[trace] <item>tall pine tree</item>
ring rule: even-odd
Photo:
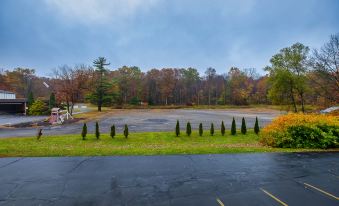
[[[99,57],[99,58],[93,61],[93,64],[96,69],[97,75],[98,75],[98,79],[96,87],[96,92],[98,108],[98,111],[101,112],[101,108],[103,103],[104,95],[105,97],[108,88],[107,87],[107,79],[105,78],[105,74],[107,71],[105,67],[106,66],[110,65],[111,64],[106,62],[107,60],[103,57]]]

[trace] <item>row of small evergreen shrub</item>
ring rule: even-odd
[[[242,118],[241,133],[243,134],[247,134],[247,130],[245,118]],[[88,124],[84,123],[81,134],[83,140],[86,140],[87,132],[87,125]],[[96,139],[100,139],[100,134],[99,125],[97,121],[95,124],[95,135]],[[236,125],[234,117],[233,117],[231,129],[231,133],[232,135],[236,135]],[[190,122],[187,122],[186,129],[186,133],[189,137],[190,136],[192,132],[192,130]],[[110,129],[110,135],[113,139],[115,137],[116,133],[115,125],[113,124]],[[123,133],[126,139],[127,138],[128,138],[129,133],[128,126],[129,125],[125,124]],[[180,128],[179,121],[177,120],[175,132],[177,137],[180,135]],[[256,120],[254,128],[254,132],[257,134],[259,133],[259,129],[258,118],[256,118]],[[224,137],[226,129],[225,128],[224,121],[222,121],[221,126],[221,133]],[[203,126],[201,122],[199,125],[199,136],[203,136]],[[215,124],[211,123],[210,131],[210,135],[213,136],[214,134],[214,125]]]
[[[241,129],[241,133],[246,135],[247,131],[246,122],[244,116],[242,119]],[[236,123],[234,117],[233,118],[231,128],[231,135],[236,135]],[[186,128],[186,132],[187,136],[190,136],[192,132],[192,128],[190,122],[187,122]],[[256,119],[254,128],[254,132],[257,134],[258,134],[260,130],[257,116]],[[176,136],[178,137],[180,134],[180,127],[179,120],[177,120],[175,131]],[[221,124],[221,133],[223,137],[225,134],[225,128],[224,121],[222,121]],[[201,122],[199,125],[199,136],[202,136],[203,134],[203,126]],[[211,123],[210,130],[210,135],[213,136],[215,131],[214,130],[214,125],[215,124]]]
[[[86,140],[87,132],[87,125],[85,122],[82,129],[82,131],[81,135],[83,140]],[[100,133],[99,126],[98,122],[96,122],[95,127],[95,135],[97,139],[100,139]],[[113,124],[110,129],[110,135],[113,139],[115,137],[116,133],[115,125]],[[126,139],[127,137],[128,139],[129,131],[128,126],[129,125],[125,124],[123,133]]]

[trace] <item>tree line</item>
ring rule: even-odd
[[[40,98],[47,100],[52,92],[58,105],[63,104],[72,113],[74,104],[78,102],[90,102],[97,105],[100,112],[102,106],[108,106],[129,104],[136,105],[142,104],[155,105],[223,105],[232,104],[237,105],[260,104],[275,104],[290,105],[294,112],[305,111],[305,104],[316,104],[326,106],[339,103],[339,34],[330,36],[330,40],[319,49],[310,50],[310,48],[300,43],[282,49],[270,59],[270,64],[264,69],[268,73],[264,75],[258,74],[254,68],[244,69],[236,67],[230,68],[228,72],[223,74],[217,74],[214,68],[207,68],[202,75],[194,68],[155,68],[143,73],[138,66],[126,66],[113,70],[109,68],[109,62],[104,57],[100,57],[93,61],[93,65],[61,66],[53,70],[53,74],[49,78],[36,76],[35,70],[27,68],[17,68],[13,70],[0,70],[0,89],[15,92],[18,96],[27,98],[32,92],[35,99]]]

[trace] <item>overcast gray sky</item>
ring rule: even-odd
[[[138,66],[144,71],[154,68],[173,67],[196,67],[202,74],[207,67],[214,67],[218,73],[226,73],[231,66],[243,68],[256,68],[260,70],[269,63],[269,59],[282,48],[300,42],[312,48],[318,48],[328,40],[330,35],[339,32],[339,1],[333,0],[237,0],[109,0],[36,0],[32,1],[18,0],[0,0],[0,68],[11,69],[18,67],[27,67],[36,69],[39,75],[48,75],[53,68],[66,64],[73,65],[82,63],[91,65],[93,60],[99,56],[105,56],[111,64],[110,68],[115,69],[123,65],[132,66]]]

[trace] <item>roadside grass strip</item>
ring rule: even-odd
[[[259,138],[252,130],[245,135],[241,134],[231,135],[229,130],[223,137],[218,131],[212,137],[208,134],[199,137],[198,131],[192,131],[191,137],[183,133],[177,138],[174,132],[139,132],[137,133],[131,132],[126,139],[122,134],[118,134],[113,138],[108,134],[101,134],[98,140],[94,134],[88,134],[83,141],[80,131],[78,135],[64,135],[42,136],[38,141],[36,137],[14,138],[0,138],[0,157],[35,157],[58,156],[101,156],[124,155],[163,155],[186,154],[212,154],[235,153],[273,152],[320,152],[339,151],[339,149],[304,149],[276,148],[260,145]]]

